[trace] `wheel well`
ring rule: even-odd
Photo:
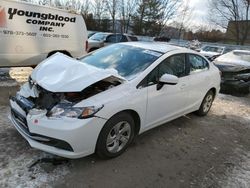
[[[90,51],[87,52],[91,52],[100,48],[94,47],[88,50]]]
[[[212,91],[214,95],[215,98],[216,92],[216,88],[212,88],[208,91]]]
[[[122,111],[114,115],[114,116],[120,113],[124,113],[123,112],[130,114],[133,118],[135,122],[135,135],[138,135],[139,132],[141,127],[141,121],[139,115],[136,111],[132,110],[126,110]]]
[[[47,58],[56,53],[59,52],[66,55],[70,57],[72,57],[72,56],[68,51],[64,50],[55,50],[57,51],[52,51],[48,53]]]

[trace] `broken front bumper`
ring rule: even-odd
[[[99,134],[102,128],[106,121],[107,120],[95,117],[86,119],[68,118],[48,118],[45,114],[31,115],[28,111],[27,104],[23,104],[26,102],[21,100],[14,97],[10,98],[11,113],[9,117],[12,123],[18,131],[29,143],[32,147],[54,154],[64,157],[71,158],[77,158],[85,156],[94,153],[97,140]]]

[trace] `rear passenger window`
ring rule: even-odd
[[[119,42],[127,42],[128,41],[126,36],[122,35],[121,41]]]
[[[209,68],[208,62],[205,59],[198,55],[192,54],[190,54],[189,53],[188,58],[190,65],[190,70],[191,74],[193,72],[197,72],[201,71],[206,70]]]
[[[133,41],[138,41],[137,37],[133,36],[129,36],[130,40]]]
[[[122,38],[123,37],[119,34],[115,34],[113,35],[109,35],[106,40],[106,42],[115,43],[120,42]]]

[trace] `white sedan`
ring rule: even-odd
[[[59,53],[53,55],[37,66],[32,73],[28,83],[24,84],[16,96],[10,97],[11,113],[10,118],[14,126],[32,147],[67,158],[79,158],[96,152],[100,156],[106,158],[116,157],[126,150],[130,143],[138,134],[184,115],[195,111],[200,116],[206,115],[209,111],[213,101],[220,88],[220,77],[218,69],[203,57],[194,51],[161,43],[128,42],[112,45],[96,51],[76,60]]]

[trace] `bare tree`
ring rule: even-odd
[[[39,3],[41,5],[45,5],[49,6],[51,4],[51,0],[40,0]]]
[[[98,20],[99,24],[103,16],[105,9],[105,1],[103,0],[93,0],[92,4],[93,6],[94,18]]]
[[[193,13],[192,15],[193,10],[194,9],[189,6],[189,2],[187,1],[185,1],[183,5],[179,7],[177,16],[177,20],[176,18],[172,25],[176,28],[178,29],[178,37],[180,40],[181,36],[185,30],[188,30],[190,23],[191,20],[193,15]]]
[[[167,24],[174,16],[176,16],[178,11],[177,10],[179,9],[183,2],[183,0],[161,0],[162,5],[163,9],[164,15],[161,21],[161,23],[163,26]]]
[[[183,0],[140,0],[137,10],[133,17],[134,25],[133,29],[136,34],[141,34],[146,35],[148,34],[154,36],[160,35],[164,34],[165,26],[177,13],[178,8]]]
[[[79,8],[80,6],[81,12],[84,16],[86,16],[90,13],[91,5],[92,5],[90,1],[91,0],[87,0],[83,1],[78,1],[79,5],[78,4]]]
[[[245,42],[247,38],[249,31],[250,24],[249,19],[249,13],[250,1],[248,0],[211,0],[209,1],[210,7],[210,21],[223,28],[227,29],[228,25],[232,24],[231,25],[231,28],[229,32],[234,36],[236,44],[239,44],[244,45]]]
[[[112,31],[115,32],[115,21],[119,5],[120,1],[119,3],[119,0],[106,0],[106,4],[107,10],[109,13],[112,20]]]
[[[135,13],[137,6],[137,5],[139,2],[139,0],[121,0],[120,3],[120,12],[121,32],[123,32],[127,33],[129,29],[131,18]]]

